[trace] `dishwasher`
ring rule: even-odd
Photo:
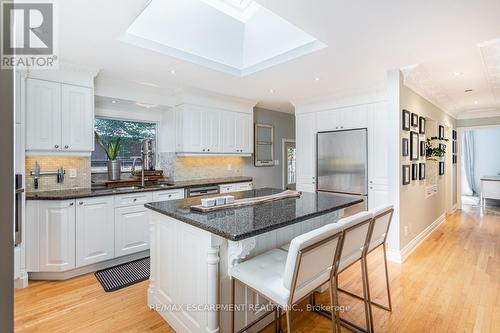
[[[213,186],[202,186],[187,188],[186,191],[186,197],[195,197],[213,194],[219,194],[219,188],[218,184]]]

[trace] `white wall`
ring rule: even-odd
[[[429,184],[425,181],[413,181],[408,185],[402,186],[402,175],[400,179],[400,249],[402,250],[411,242],[421,236],[431,224],[440,219],[446,213],[446,205],[447,195],[452,195],[453,184],[447,184],[446,176],[455,174],[453,170],[456,166],[451,164],[451,141],[448,142],[446,170],[445,175],[437,177],[437,193],[428,197],[426,195],[426,189]],[[405,109],[435,121],[435,126],[440,125],[446,126],[448,130],[446,137],[451,139],[451,130],[455,125],[455,119],[433,104],[402,84],[400,91],[400,103],[399,114],[401,120],[401,110]],[[437,168],[437,164],[429,161],[426,161],[426,177],[431,172],[430,168]],[[399,146],[403,137],[409,138],[409,132],[401,130],[401,123],[399,124],[400,131]],[[415,163],[407,157],[402,157],[399,151],[401,165]],[[426,127],[426,134],[433,135],[437,133],[437,129]],[[450,177],[454,183],[457,178]],[[409,232],[405,235],[405,227]],[[429,125],[433,123],[429,121]]]

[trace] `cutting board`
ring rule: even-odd
[[[301,193],[297,191],[287,190],[276,194],[251,198],[247,198],[235,200],[233,203],[215,206],[209,207],[203,207],[201,204],[197,205],[191,206],[191,210],[204,213],[233,208],[237,208],[241,207],[254,205],[261,204],[284,199],[300,197]]]

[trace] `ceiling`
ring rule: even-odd
[[[495,40],[500,38],[500,0],[431,0],[411,1],[389,0],[372,1],[366,0],[317,0],[313,2],[301,0],[257,0],[260,4],[329,46],[315,52],[244,77],[238,77],[121,42],[117,38],[124,32],[147,5],[148,0],[58,0],[60,58],[66,61],[101,69],[100,76],[110,78],[156,85],[170,91],[187,86],[258,101],[259,106],[286,112],[294,111],[290,101],[304,101],[349,91],[384,90],[386,83],[386,69],[403,68],[408,84],[458,118],[500,114],[499,82],[500,46]],[[198,23],[186,17],[185,25]]]

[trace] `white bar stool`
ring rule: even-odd
[[[388,306],[377,303],[370,300],[370,304],[391,312],[392,308],[390,292],[388,270],[387,266],[386,243],[387,237],[394,210],[392,205],[387,205],[371,210],[372,218],[372,223],[368,248],[365,254],[365,262],[368,254],[382,245],[383,247],[384,265]],[[363,298],[349,291],[339,288],[340,291],[358,299],[363,299]],[[367,269],[366,274],[366,279],[368,280],[369,273]]]
[[[327,282],[335,283],[336,279],[332,276],[336,270],[336,266],[342,241],[342,230],[338,224],[330,224],[294,238],[291,243],[288,253],[280,249],[274,249],[244,262],[234,267],[231,272],[232,278],[232,332],[235,332],[234,308],[235,296],[235,281],[237,280],[251,288],[278,306],[278,313],[281,313],[281,309],[285,310],[286,314],[288,332],[292,332],[291,317],[292,307],[308,296],[315,290]],[[243,332],[269,314],[267,313],[237,332]],[[330,285],[330,301],[334,304],[334,294],[337,285]],[[332,331],[336,332],[336,322],[332,320]],[[331,316],[338,317],[333,306]],[[279,315],[276,320],[280,321]]]

